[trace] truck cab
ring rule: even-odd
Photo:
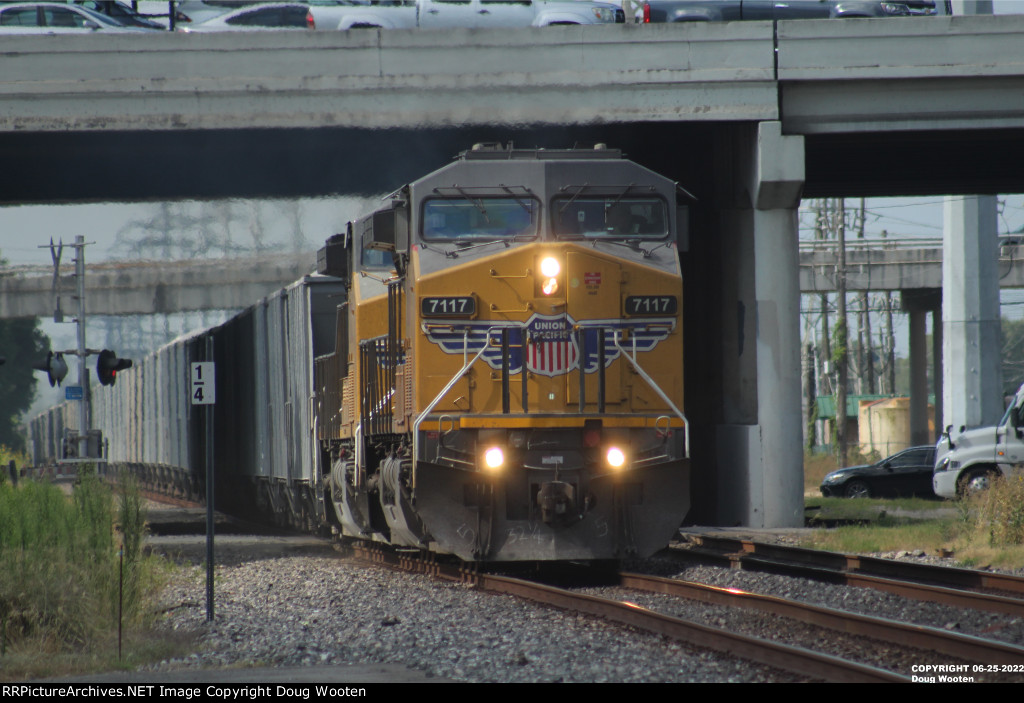
[[[949,498],[968,495],[988,488],[994,478],[1024,475],[1024,384],[1018,390],[996,427],[984,427],[967,430],[962,426],[955,435],[950,424],[941,435],[936,447],[936,462],[933,474],[933,489],[938,496]]]

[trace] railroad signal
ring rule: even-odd
[[[118,358],[115,352],[111,350],[102,350],[99,355],[96,367],[97,375],[102,385],[114,385],[116,381],[116,376],[117,372],[132,367],[133,363],[131,359],[124,359]]]
[[[49,351],[45,359],[34,365],[33,369],[46,372],[51,388],[55,385],[59,386],[69,370],[61,352],[56,353]]]

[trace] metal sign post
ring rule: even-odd
[[[213,339],[207,339],[205,354],[208,361],[202,362],[192,362],[191,367],[191,380],[189,391],[192,405],[206,405],[204,414],[206,441],[205,455],[206,473],[206,499],[207,507],[206,530],[206,553],[207,575],[206,591],[207,605],[207,621],[212,623],[214,616],[214,588],[213,584],[214,544],[214,435],[213,428],[215,396],[215,365],[213,361]]]

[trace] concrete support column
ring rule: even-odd
[[[764,122],[735,141],[733,157],[740,175],[732,184],[734,207],[722,211],[723,267],[733,272],[723,275],[723,390],[722,421],[717,430],[718,477],[716,514],[720,523],[768,527],[803,525],[803,494],[799,316],[798,207],[804,180],[804,138],[782,135],[779,122]]]
[[[934,396],[934,413],[933,417],[934,425],[929,442],[933,440],[937,441],[938,434],[941,433],[942,428],[941,424],[943,416],[943,375],[942,354],[944,337],[943,332],[942,307],[941,299],[932,311],[932,333],[933,383],[932,392]]]
[[[943,406],[942,426],[951,425],[968,427],[994,425],[1003,413],[1000,347],[1001,329],[997,262],[998,250],[996,223],[996,204],[994,196],[948,197],[944,207],[943,279]]]
[[[928,382],[929,350],[927,342],[927,316],[931,313],[933,337],[931,350],[935,361],[933,370],[933,379],[941,377],[940,354],[935,353],[941,349],[941,320],[942,291],[937,289],[902,290],[902,308],[909,313],[910,370],[910,440],[913,445],[934,444],[937,438],[937,431],[933,432],[929,427],[928,397],[929,393]],[[941,393],[941,381],[935,381],[931,391]]]
[[[927,374],[926,311],[922,309],[911,309],[909,314],[910,322],[910,419],[911,443],[915,445],[927,443]]]

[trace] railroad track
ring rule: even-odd
[[[897,650],[899,661],[910,671],[910,660],[932,663],[940,661],[977,680],[1008,680],[1002,673],[1024,662],[1024,648],[922,626],[903,624],[779,598],[641,574],[616,573],[609,593],[606,587],[596,593],[583,593],[529,580],[485,573],[432,560],[421,561],[414,555],[397,555],[374,549],[361,549],[360,559],[468,583],[487,591],[517,596],[569,611],[584,613],[641,630],[781,669],[801,678],[841,682],[911,682],[911,674],[868,663],[873,658],[864,651],[884,651]],[[788,630],[802,630],[801,638],[827,642],[841,655],[746,634],[731,627],[714,626],[672,614],[674,604],[669,601],[651,602],[648,607],[637,604],[644,594],[656,594],[652,597],[696,601],[703,605],[758,612],[774,619],[767,625],[760,623],[758,627],[771,629],[773,636],[785,638]],[[996,670],[996,675],[981,671],[981,666]]]
[[[732,568],[767,572],[874,589],[924,601],[1024,617],[1024,578],[1011,575],[853,555],[762,543],[749,540],[684,534],[690,546],[668,550],[673,558],[728,566]]]

